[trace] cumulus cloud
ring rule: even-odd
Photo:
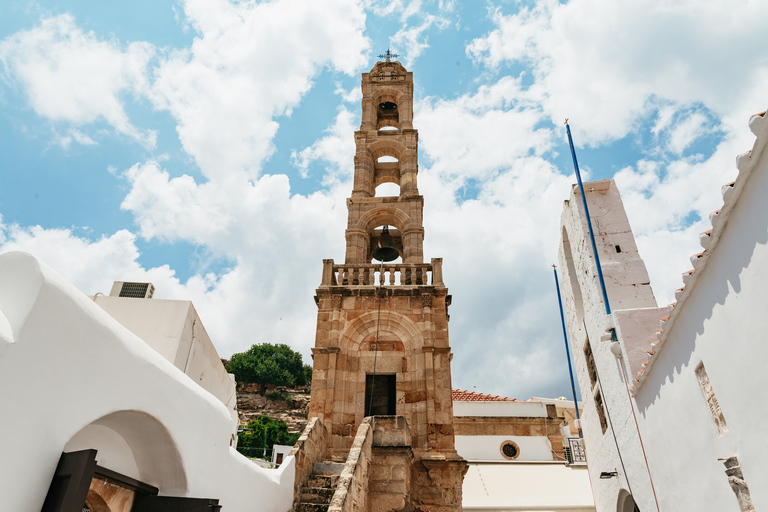
[[[517,159],[531,155],[542,155],[552,147],[552,132],[550,128],[541,126],[542,112],[540,108],[527,102],[518,78],[504,77],[492,85],[482,86],[473,94],[467,94],[451,100],[427,98],[417,104],[414,121],[422,133],[421,147],[433,172],[439,172],[441,179],[454,182],[457,189],[472,181],[482,181],[492,178],[501,169],[509,167]]]
[[[135,244],[135,235],[126,230],[120,230],[109,236],[103,236],[93,242],[69,229],[46,229],[40,226],[23,227],[16,225],[4,225],[0,218],[0,252],[19,250],[29,252],[56,269],[67,279],[84,292],[92,294],[97,292],[108,293],[114,280],[124,279],[151,280],[158,284],[162,283],[162,293],[167,294],[169,290],[178,286],[178,281],[173,277],[175,273],[166,266],[159,267],[148,272],[138,265],[139,251]]]
[[[423,52],[427,48],[429,48],[428,37],[425,33],[433,26],[440,30],[442,30],[450,26],[451,22],[443,17],[428,14],[424,16],[419,25],[410,27],[406,23],[390,40],[393,47],[403,49],[405,54],[403,60],[405,66],[410,67]]]
[[[123,106],[123,96],[128,93],[141,96],[148,87],[147,66],[155,50],[149,43],[135,42],[124,47],[116,41],[99,39],[93,32],[86,33],[76,26],[73,16],[65,14],[41,20],[39,27],[16,33],[0,42],[0,57],[7,77],[20,85],[36,113],[52,120],[82,125],[103,119],[119,132],[129,136],[149,147],[155,146],[156,133],[150,130],[142,130],[132,125]],[[62,145],[67,145],[72,139],[81,144],[88,138],[76,131]]]
[[[409,1],[401,0],[367,0],[367,8],[371,10],[376,16],[386,16],[399,13],[401,21],[405,22],[408,18],[420,12],[422,7],[422,0],[413,0]]]
[[[311,87],[313,77],[326,65],[349,75],[368,62],[366,55],[370,43],[363,33],[365,20],[362,4],[355,0],[339,0],[332,2],[316,2],[300,0],[284,0],[260,3],[231,3],[225,0],[188,0],[184,5],[186,18],[199,35],[190,48],[174,51],[164,59],[155,73],[156,79],[152,86],[152,98],[157,108],[168,110],[177,122],[177,131],[185,151],[192,155],[205,176],[213,180],[244,173],[239,179],[255,178],[261,169],[262,162],[274,152],[272,141],[278,127],[277,117],[290,114]]]
[[[310,146],[299,151],[293,150],[291,156],[291,162],[299,171],[302,176],[306,178],[309,173],[309,167],[313,162],[321,161],[331,165],[327,168],[323,179],[327,184],[332,182],[347,181],[351,178],[353,171],[353,160],[355,152],[355,142],[352,136],[353,132],[359,127],[360,116],[350,111],[346,107],[340,106],[334,124],[326,130],[327,134],[316,141]]]
[[[762,47],[762,20],[768,18],[768,4],[756,2],[735,5],[725,0],[710,2],[701,10],[686,3],[662,3],[655,0],[632,2],[607,2],[600,0],[574,0],[565,4],[554,0],[540,0],[531,7],[524,7],[518,13],[506,15],[499,7],[492,14],[496,28],[483,37],[475,39],[467,48],[467,54],[478,63],[497,69],[503,64],[514,63],[529,66],[535,79],[530,89],[554,123],[569,116],[584,135],[583,143],[594,144],[623,137],[637,128],[637,119],[654,109],[656,100],[667,101],[684,108],[698,101],[729,122],[750,116],[755,103],[764,94],[757,85],[766,75],[768,59]],[[740,127],[741,121],[736,121],[732,128]]]

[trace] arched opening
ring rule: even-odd
[[[398,256],[395,259],[385,262],[385,265],[392,265],[402,263],[403,259],[403,250],[402,237],[399,230],[393,226],[384,224],[373,229],[370,235],[369,261],[374,264],[378,265],[382,262],[374,258],[374,254],[377,249],[390,248],[397,252]],[[376,280],[377,285],[381,277],[377,271]]]
[[[96,461],[98,465],[156,487],[168,494],[184,494],[187,489],[187,481],[180,454],[168,429],[154,417],[141,411],[128,410],[112,413],[102,417],[83,428],[68,441],[63,451],[68,452],[91,449],[97,450]]]
[[[375,197],[392,197],[400,195],[400,187],[397,183],[391,182],[386,182],[377,186],[375,190]]]
[[[631,494],[627,491],[622,489],[619,495],[617,502],[617,512],[639,512],[639,508],[635,502]]]
[[[384,127],[394,127],[399,129],[399,112],[398,105],[395,103],[394,98],[382,98],[377,105],[377,129]]]
[[[384,156],[380,156],[377,160],[377,163],[396,163],[399,161],[396,157],[388,155],[382,155]]]
[[[390,132],[397,132],[399,131],[397,127],[393,126],[384,126],[380,128],[379,127],[378,131],[387,133]]]

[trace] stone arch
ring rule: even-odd
[[[63,451],[68,452],[86,449],[97,449],[97,463],[105,467],[159,488],[163,493],[183,495],[187,490],[187,481],[182,459],[171,433],[157,418],[145,412],[136,410],[122,410],[105,415],[85,426],[68,441]]]
[[[364,231],[370,235],[375,228],[382,225],[386,225],[393,226],[403,233],[407,228],[411,227],[412,219],[408,214],[399,208],[382,206],[371,209],[358,219],[355,227]]]
[[[390,101],[399,105],[403,96],[403,91],[390,87],[382,87],[377,89],[374,93],[372,97],[375,103],[379,103],[387,101]]]
[[[379,330],[391,333],[404,343],[404,352],[409,353],[416,349],[423,347],[424,341],[422,334],[416,323],[411,320],[401,313],[390,311],[381,311],[379,319],[379,311],[371,311],[361,315],[350,322],[342,332],[340,336],[340,348],[349,353],[356,353],[361,350],[361,344],[371,334],[375,335],[378,323]]]
[[[402,92],[391,88],[385,88],[377,90],[373,97],[374,104],[376,111],[376,130],[389,126],[396,127],[399,131],[400,125],[400,116]],[[395,111],[389,114],[381,110],[380,105],[390,103],[396,106]]]
[[[374,163],[382,156],[390,156],[395,157],[399,162],[403,154],[406,150],[405,144],[397,140],[380,140],[371,144],[367,149],[368,152]]]

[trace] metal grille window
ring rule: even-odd
[[[119,297],[140,298],[151,298],[155,288],[149,283],[140,283],[124,282],[120,291]]]
[[[501,452],[503,456],[507,459],[512,460],[516,459],[519,455],[520,452],[517,444],[511,441],[507,440],[502,443],[501,448]]]
[[[566,458],[569,464],[580,463],[586,463],[586,457],[582,440],[579,438],[566,438],[564,441],[564,450]]]

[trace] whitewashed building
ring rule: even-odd
[[[454,422],[456,450],[470,464],[463,483],[462,510],[471,512],[544,510],[548,511],[595,512],[585,460],[579,454],[578,433],[573,427],[574,403],[565,400],[535,399],[524,401],[453,389]],[[577,454],[571,451],[571,446],[575,446]]]
[[[119,512],[168,510],[209,511],[252,511],[256,502],[262,512],[284,512],[292,507],[296,460],[288,456],[277,470],[259,468],[235,450],[232,385],[190,303],[99,296],[94,299],[83,294],[46,265],[27,253],[14,252],[0,255],[0,465],[0,497],[2,510],[21,512],[80,510]]]
[[[559,259],[570,342],[585,408],[582,423],[597,512],[715,510],[741,512],[768,509],[768,447],[764,434],[768,413],[754,402],[764,388],[763,367],[768,357],[768,316],[764,313],[768,272],[768,120],[765,113],[751,117],[750,126],[757,139],[752,150],[738,157],[739,178],[723,187],[724,206],[710,216],[713,228],[700,236],[704,251],[691,257],[693,269],[683,274],[684,287],[676,292],[677,303],[658,308],[643,261],[640,257],[615,182],[607,180],[584,183],[611,312],[607,315],[578,186],[564,205]]]

